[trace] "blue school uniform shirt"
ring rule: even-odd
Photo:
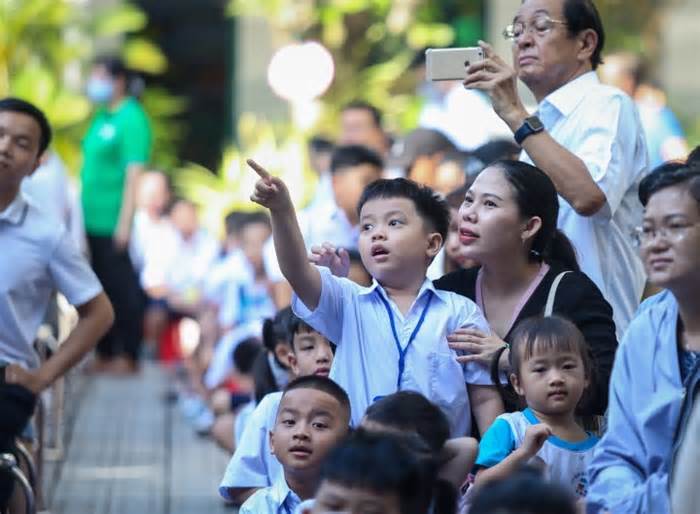
[[[550,436],[535,456],[543,461],[546,466],[545,475],[549,480],[559,483],[579,497],[585,497],[587,492],[587,483],[586,470],[592,458],[593,449],[599,440],[595,435],[590,434],[585,440],[575,443],[571,443],[554,436]],[[522,445],[526,431],[529,427],[540,423],[531,409],[527,408],[523,411],[499,415],[492,425],[486,432],[480,442],[478,455],[475,465],[483,467],[491,467],[501,462],[511,453]]]
[[[230,501],[229,488],[239,488],[268,487],[283,479],[283,473],[282,466],[272,452],[269,440],[269,433],[273,430],[282,392],[276,392],[265,395],[248,419],[234,453],[228,464],[219,489],[220,496]]]
[[[244,503],[239,510],[239,514],[295,514],[297,508],[301,503],[301,498],[289,488],[284,477],[280,477],[273,485],[257,491],[249,498]]]
[[[683,413],[691,410],[684,407],[693,396],[685,393],[697,391],[700,374],[696,372],[686,378],[685,384],[681,381],[677,340],[678,304],[670,292],[666,291],[648,299],[643,303],[618,348],[610,382],[608,429],[594,453],[594,458],[589,469],[590,490],[587,499],[587,512],[591,514],[609,511],[616,514],[639,513],[670,513],[669,488],[669,473],[679,434],[684,426]]]
[[[461,364],[455,359],[457,353],[448,347],[446,336],[461,327],[473,327],[490,334],[489,327],[481,312],[474,302],[455,293],[436,290],[430,280],[425,280],[405,318],[376,279],[370,287],[362,287],[347,279],[333,276],[327,268],[318,268],[321,275],[321,294],[317,308],[311,312],[295,295],[291,304],[296,315],[337,345],[337,349],[329,377],[346,390],[350,399],[352,423],[358,425],[367,407],[379,398],[393,393],[400,389],[420,392],[442,409],[449,419],[452,437],[470,434],[471,416],[466,384],[491,385],[490,373],[486,367],[475,363]],[[397,389],[400,356],[392,329],[392,318],[402,350],[406,348],[413,332],[416,336],[405,352],[405,366],[400,385]]]

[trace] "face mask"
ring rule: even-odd
[[[113,94],[113,84],[107,80],[99,78],[92,78],[87,82],[86,93],[89,99],[95,103],[105,103],[109,101]]]

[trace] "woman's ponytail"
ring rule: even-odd
[[[574,271],[580,271],[580,267],[578,263],[575,250],[569,238],[560,230],[556,229],[550,241],[548,251],[543,256],[543,260],[548,263],[557,263],[564,266],[567,270]]]

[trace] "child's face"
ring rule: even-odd
[[[240,239],[240,247],[243,253],[248,260],[256,272],[263,270],[263,249],[265,243],[271,235],[271,229],[264,223],[251,223],[242,228]]]
[[[418,214],[413,202],[406,198],[378,198],[366,202],[362,208],[360,224],[359,250],[364,264],[369,273],[381,283],[396,287],[402,284],[414,282],[417,274],[424,275],[430,261],[438,252],[443,241],[438,233],[429,232],[423,220]]]
[[[290,365],[296,377],[312,375],[328,376],[333,360],[333,352],[329,341],[323,336],[315,331],[302,331],[294,333],[293,350],[289,357]]]
[[[38,153],[41,130],[37,122],[31,116],[22,113],[7,111],[1,111],[0,116],[0,191],[15,191],[19,189],[22,180],[36,170],[40,163],[40,157]]]
[[[341,512],[349,514],[401,514],[400,499],[396,492],[387,492],[381,493],[368,489],[356,487],[349,487],[332,481],[324,480],[317,492],[312,514],[321,514],[329,512]]]
[[[336,170],[332,177],[332,185],[336,204],[346,215],[353,225],[357,223],[357,206],[362,193],[367,185],[381,178],[382,170],[370,164],[361,164],[356,166],[350,166]]]
[[[525,398],[527,405],[536,411],[545,414],[563,414],[574,411],[583,393],[589,382],[587,378],[581,356],[577,353],[569,351],[538,351],[536,347],[533,354],[529,359],[521,361],[519,375],[512,374],[511,378],[515,391]]]
[[[317,474],[323,461],[327,455],[348,433],[349,413],[334,397],[327,393],[314,389],[299,388],[286,392],[281,400],[274,429],[270,434],[270,442],[273,453],[281,463],[286,473]]]
[[[447,240],[445,246],[445,252],[450,260],[457,264],[458,267],[466,269],[477,265],[477,262],[462,255],[462,245],[459,238],[459,210],[451,207],[450,212],[450,224],[448,230]]]

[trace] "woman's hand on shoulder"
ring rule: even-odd
[[[451,349],[460,352],[465,352],[456,358],[460,363],[475,362],[483,364],[490,365],[494,356],[499,349],[503,348],[506,344],[502,339],[493,333],[487,334],[475,328],[460,328],[447,336],[448,344]]]

